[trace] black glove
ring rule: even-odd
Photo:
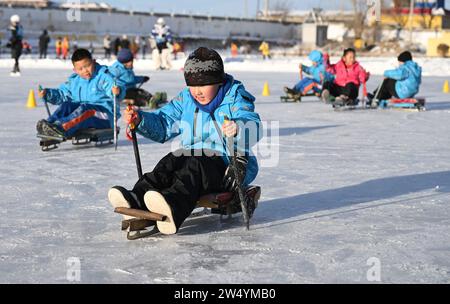
[[[235,175],[235,170],[232,169],[233,163],[230,163],[225,172],[224,178],[223,181],[223,186],[225,190],[229,192],[233,192],[237,191],[238,186],[240,186],[237,181]],[[246,157],[242,156],[237,156],[236,159],[236,166],[240,183],[242,183],[244,179],[246,174],[246,170],[248,161]]]
[[[151,78],[147,76],[143,76],[143,80],[142,83],[145,83],[149,81],[150,79]]]

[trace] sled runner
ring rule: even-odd
[[[387,109],[391,108],[394,109],[407,110],[420,111],[424,111],[426,110],[425,105],[425,98],[421,98],[419,97],[417,98],[395,99],[395,98],[387,100],[381,100],[379,106],[380,108]]]
[[[67,138],[55,137],[39,134],[37,134],[37,137],[40,138],[40,144],[42,151],[49,151],[58,148],[58,145],[68,140],[71,140],[73,145],[85,145],[95,141],[95,146],[103,146],[113,144],[114,134],[113,129],[84,129],[86,130],[81,130],[71,137]]]
[[[316,95],[312,93],[309,93],[305,95],[299,94],[287,94],[284,96],[280,96],[281,103],[282,102],[301,102],[303,97],[309,97],[316,96]]]
[[[166,221],[166,216],[156,213],[142,210],[123,207],[117,207],[114,211],[120,214],[132,217],[131,219],[126,219],[122,221],[122,231],[127,231],[127,240],[135,240],[141,238],[150,236],[159,233],[158,229],[156,227],[156,221]],[[205,195],[200,198],[197,204],[197,208],[203,208],[210,211],[213,214],[219,214],[221,222],[224,215],[225,215],[231,218],[233,214],[240,213],[241,209],[239,202],[232,192],[225,192],[223,193],[214,193]],[[249,186],[246,190],[247,194],[253,196],[256,206],[261,194],[261,188],[258,186]],[[150,230],[146,229],[150,227],[154,227]]]

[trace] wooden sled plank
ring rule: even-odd
[[[163,215],[147,211],[142,210],[123,207],[119,207],[115,208],[114,212],[125,215],[131,216],[139,219],[143,219],[155,221],[165,221],[167,217]]]

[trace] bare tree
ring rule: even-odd
[[[293,5],[291,1],[289,0],[278,0],[272,7],[273,10],[276,11],[277,15],[279,14],[282,20],[285,20],[286,18],[292,10],[293,9]]]
[[[358,39],[362,38],[365,29],[365,25],[368,11],[367,1],[361,0],[351,0],[352,5],[354,13],[354,17],[353,28],[355,34],[355,38]]]

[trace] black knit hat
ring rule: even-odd
[[[187,86],[202,86],[214,84],[223,83],[225,79],[224,67],[222,59],[216,51],[212,49],[204,47],[200,47],[191,53],[185,63],[184,70],[184,75]]]
[[[401,53],[398,57],[398,61],[400,62],[404,62],[411,61],[412,59],[412,55],[409,51],[405,51]]]

